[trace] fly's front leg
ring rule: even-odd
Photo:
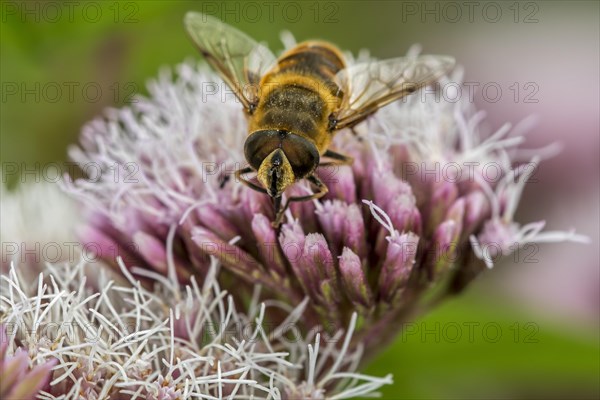
[[[360,142],[364,141],[363,140],[362,136],[356,131],[355,126],[352,126],[350,129],[354,137]]]
[[[333,160],[328,162],[320,163],[319,166],[342,165],[352,165],[353,161],[353,158],[349,156],[344,155],[340,153],[335,152],[331,150],[327,150],[324,154],[323,157],[325,157],[329,158]]]
[[[234,174],[236,179],[245,185],[256,191],[263,193],[267,193],[266,189],[251,182],[245,179],[242,175],[245,174],[255,171],[250,167],[246,167],[241,169],[236,170]]]
[[[223,189],[227,183],[230,179],[230,175],[228,174],[226,175],[224,175],[220,178],[219,189]]]
[[[319,168],[323,168],[320,173],[320,176],[327,182],[333,182],[340,166],[347,165],[352,165],[353,161],[353,158],[333,151],[328,149],[323,156],[332,159],[329,161],[323,162],[319,164]]]
[[[290,197],[284,204],[283,208],[276,212],[276,217],[272,224],[273,227],[277,228],[281,225],[281,221],[285,212],[289,206],[291,202],[308,201],[318,199],[322,197],[328,193],[328,188],[319,178],[314,175],[310,175],[310,176],[306,178],[316,189],[316,192],[310,195]]]

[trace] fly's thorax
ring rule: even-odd
[[[305,176],[317,166],[319,156],[325,152],[331,142],[333,133],[329,129],[329,116],[342,105],[343,92],[334,79],[337,72],[345,67],[343,56],[334,46],[323,42],[310,41],[302,43],[282,55],[273,69],[263,76],[259,84],[258,103],[249,121],[250,132],[261,132],[280,131],[291,133],[282,143],[294,144],[283,150],[290,160],[297,178]],[[261,160],[271,153],[264,154],[261,152]],[[259,164],[253,167],[259,168]]]
[[[321,154],[325,151],[331,140],[331,134],[328,130],[329,116],[340,106],[340,98],[333,94],[333,90],[325,82],[309,75],[305,76],[290,72],[268,74],[262,79],[260,87],[260,99],[256,109],[250,120],[250,131],[270,129],[290,131],[311,139],[317,146]]]

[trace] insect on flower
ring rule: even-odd
[[[328,188],[315,174],[316,167],[352,164],[352,158],[329,149],[334,134],[341,129],[352,128],[384,106],[436,81],[454,65],[453,57],[428,55],[368,62],[348,66],[340,50],[330,43],[319,41],[309,41],[301,43],[276,58],[268,49],[241,32],[217,19],[201,13],[189,12],[185,18],[186,29],[204,57],[239,98],[248,116],[249,133],[244,146],[244,153],[249,166],[235,171],[236,178],[251,188],[272,197],[276,215],[272,225],[278,227],[290,202],[318,199],[327,193]],[[302,179],[308,180],[315,191],[309,195],[289,197],[282,208],[282,195],[289,186]],[[242,176],[255,171],[259,186]]]

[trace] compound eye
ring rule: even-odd
[[[293,169],[296,179],[300,179],[305,177],[311,173],[315,169],[319,162],[320,158],[319,153],[315,145],[307,139],[295,134],[288,134],[282,142],[282,148]]]
[[[244,147],[244,153],[247,161],[253,169],[258,170],[264,159],[274,150],[280,146],[280,135],[278,131],[274,130],[262,130],[251,133],[246,140]]]

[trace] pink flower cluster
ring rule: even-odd
[[[183,63],[174,78],[167,71],[149,85],[150,95],[121,110],[110,110],[106,118],[95,120],[84,129],[80,146],[71,150],[71,157],[82,165],[94,163],[105,173],[93,180],[84,178],[67,184],[68,191],[80,200],[88,215],[89,224],[80,232],[82,241],[96,243],[100,257],[113,264],[116,251],[128,264],[187,281],[193,276],[201,280],[207,273],[213,257],[222,264],[221,282],[242,304],[258,283],[264,288],[265,297],[297,305],[307,297],[309,301],[303,327],[325,326],[334,330],[347,325],[353,313],[358,312],[360,322],[352,345],[379,349],[399,331],[401,324],[446,296],[457,293],[498,257],[531,240],[581,239],[575,235],[541,234],[541,224],[521,226],[512,220],[523,187],[529,175],[516,150],[521,138],[511,138],[509,125],[492,134],[480,128],[481,117],[465,99],[456,103],[424,101],[419,95],[386,107],[360,127],[358,136],[343,131],[334,139],[334,149],[355,158],[352,166],[319,169],[319,176],[329,189],[329,194],[321,200],[292,204],[279,231],[272,227],[273,211],[270,199],[226,177],[245,162],[241,151],[247,130],[240,104],[205,95],[205,83],[218,81],[216,76],[202,68]],[[435,287],[441,288],[432,303],[423,305],[423,293]],[[287,195],[307,193],[308,186],[299,182]],[[449,167],[468,166],[468,173],[448,175]],[[489,165],[500,173],[490,177]],[[415,167],[425,169],[425,174],[416,172]]]

